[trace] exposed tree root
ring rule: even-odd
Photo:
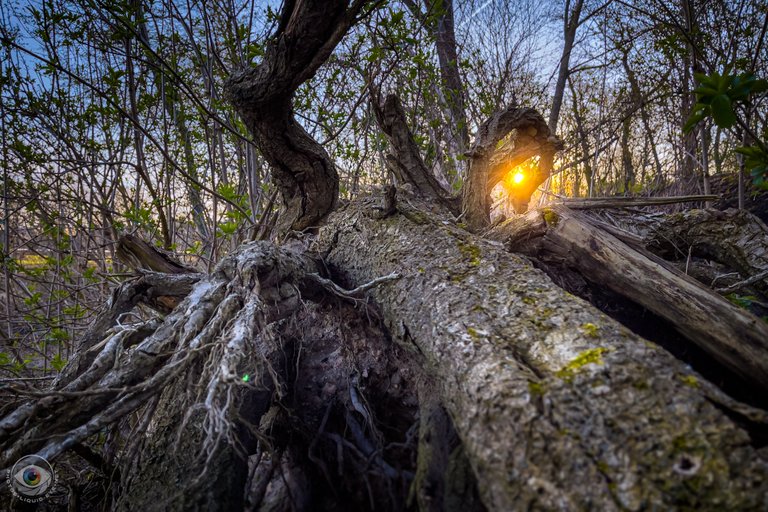
[[[223,260],[209,277],[186,276],[200,281],[167,317],[133,325],[117,324],[116,303],[139,303],[121,295],[144,278],[159,279],[154,273],[126,286],[96,325],[115,324],[101,339],[93,334],[82,350],[93,355],[73,362],[74,369],[49,394],[30,389],[13,389],[18,405],[3,421],[2,460],[7,467],[19,455],[33,452],[62,461],[76,456],[101,473],[103,503],[116,510],[390,510],[617,509],[686,504],[699,507],[756,508],[765,499],[766,463],[735,416],[757,423],[766,420],[761,412],[735,402],[663,350],[643,341],[579,300],[562,292],[526,261],[420,208],[417,199],[400,202],[394,214],[380,219],[372,201],[355,203],[334,215],[309,254],[298,244],[278,247],[266,242],[251,243]],[[93,499],[92,490],[74,489],[82,499]]]

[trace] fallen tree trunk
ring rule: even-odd
[[[669,321],[684,335],[733,371],[768,390],[768,324],[731,303],[664,262],[629,247],[610,235],[592,226],[586,217],[561,206],[554,206],[504,223],[492,233],[492,237],[503,242],[511,250],[533,255],[542,262],[575,267],[584,277],[630,299]]]
[[[600,197],[569,199],[563,202],[564,205],[572,209],[612,208],[635,207],[644,206],[678,204],[684,202],[696,202],[711,201],[719,198],[715,195],[693,195],[689,196],[653,197]]]
[[[123,510],[233,510],[250,503],[256,509],[335,510],[344,507],[408,509],[409,487],[414,489],[410,506],[428,510],[435,503],[457,503],[465,510],[563,509],[636,510],[647,508],[758,509],[768,496],[768,465],[744,426],[767,421],[764,413],[736,404],[669,353],[639,338],[586,303],[562,291],[529,262],[438,217],[413,208],[416,198],[399,198],[396,212],[382,219],[377,200],[353,203],[331,216],[315,245],[323,264],[297,246],[277,249],[266,243],[250,244],[226,259],[149,336],[130,347],[96,380],[79,376],[79,391],[26,418],[26,426],[1,437],[5,465],[17,454],[35,451],[53,458],[112,424],[123,424],[131,441],[115,460],[122,484],[113,488],[112,505]],[[120,335],[110,333],[96,360],[109,359]],[[315,273],[326,265],[340,285],[359,290],[348,294]],[[387,330],[377,327],[376,312],[362,300],[366,292],[373,297]],[[162,484],[173,474],[172,493]]]
[[[491,510],[556,509],[589,509],[602,510],[685,507],[757,508],[768,492],[765,482],[759,491],[745,490],[765,476],[765,462],[749,445],[746,434],[705,397],[711,387],[666,352],[648,344],[580,300],[563,292],[527,262],[438,219],[407,210],[378,223],[357,204],[334,216],[323,235],[324,258],[339,275],[356,284],[397,269],[405,277],[373,292],[393,337],[405,344],[413,344],[424,356],[437,381],[437,392],[448,410],[477,477],[483,503]]]

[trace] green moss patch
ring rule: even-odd
[[[601,347],[597,347],[583,351],[556,373],[556,376],[569,382],[581,368],[588,364],[596,364],[600,365],[604,364],[601,355],[609,350]]]

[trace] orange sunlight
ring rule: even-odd
[[[522,167],[518,166],[510,170],[505,176],[504,180],[504,184],[507,189],[511,189],[518,185],[524,181],[526,176]]]

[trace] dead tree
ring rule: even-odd
[[[281,244],[253,241],[222,260],[210,275],[144,272],[119,288],[52,389],[38,390],[18,382],[0,420],[0,460],[6,468],[22,454],[36,453],[59,463],[60,484],[70,490],[50,500],[87,502],[118,510],[635,510],[648,509],[761,510],[768,496],[768,465],[763,447],[766,412],[735,402],[687,365],[559,287],[513,248],[466,230],[447,194],[435,189],[408,143],[408,131],[391,132],[393,169],[401,169],[403,186],[335,208],[338,179],[327,153],[292,119],[291,93],[314,72],[369,3],[307,0],[285,2],[280,22],[260,65],[235,75],[229,86],[234,102],[273,168],[284,206],[281,226],[298,230],[321,224],[316,235],[288,238]],[[494,148],[526,113],[518,108],[494,116],[479,136],[473,174],[464,213],[473,226],[485,227],[484,195],[493,174]],[[139,304],[156,305],[158,295],[178,301],[161,316],[144,322],[125,316]],[[92,479],[99,493],[78,483],[78,469],[87,463],[99,476]],[[758,346],[751,355],[766,359]]]

